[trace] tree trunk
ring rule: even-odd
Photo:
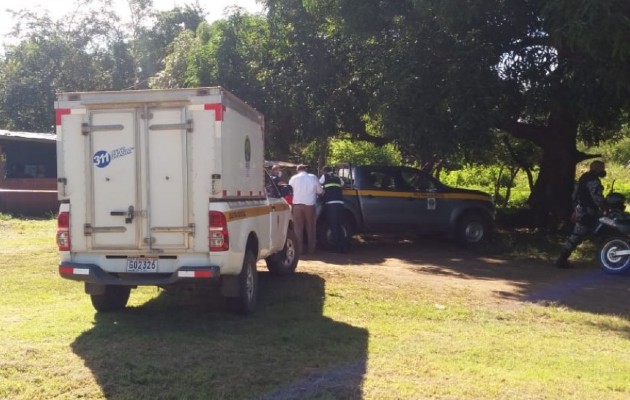
[[[517,168],[510,169],[510,177],[509,182],[506,189],[506,194],[504,200],[504,206],[507,206],[509,202],[511,195],[511,190],[514,185],[514,181],[519,171],[519,170],[518,166]]]
[[[580,159],[579,154],[576,148],[577,126],[573,119],[564,114],[551,117],[543,139],[541,145],[543,152],[538,178],[528,201],[533,213],[534,223],[539,227],[555,227],[562,221],[566,221],[572,212],[571,205],[571,194],[575,177],[575,165]]]
[[[498,175],[498,176],[495,182],[494,194],[495,202],[499,202],[500,200],[500,193],[501,181],[504,168],[504,167],[505,166],[501,165]],[[501,204],[505,206],[505,201],[504,200]]]
[[[529,168],[524,168],[524,170],[527,176],[528,182],[528,187],[530,191],[531,192],[532,192],[534,187],[534,180],[532,172],[533,171]]]
[[[327,136],[323,136],[325,137],[320,137],[316,138],[318,151],[317,158],[317,166],[311,172],[318,176],[320,176],[321,167],[322,169],[326,165],[327,161],[327,157],[329,152],[329,141]]]

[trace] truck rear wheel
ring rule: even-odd
[[[289,228],[284,246],[285,247],[281,251],[268,257],[265,259],[268,270],[271,274],[280,276],[292,273],[296,270],[299,258],[297,248],[297,236],[293,230]]]
[[[122,310],[126,307],[130,294],[131,288],[127,286],[107,285],[103,293],[98,295],[92,294],[90,296],[93,307],[99,312],[109,312]]]
[[[258,289],[258,277],[256,267],[256,259],[251,250],[247,250],[244,257],[242,269],[238,277],[238,297],[228,298],[228,300],[233,310],[240,314],[246,315],[254,311],[257,303]]]

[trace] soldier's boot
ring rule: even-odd
[[[559,268],[567,269],[569,268],[573,268],[573,264],[571,264],[568,260],[571,254],[571,251],[567,249],[564,249],[560,254],[556,260],[555,259],[554,265]]]

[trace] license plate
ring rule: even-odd
[[[158,272],[158,258],[128,258],[127,261],[126,271],[132,273],[154,273]]]

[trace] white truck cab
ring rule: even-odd
[[[60,253],[59,271],[62,277],[83,282],[96,310],[103,312],[125,308],[132,287],[152,284],[169,290],[191,286],[218,285],[222,293],[244,314],[255,309],[258,287],[256,261],[264,258],[272,274],[290,274],[297,268],[298,256],[290,208],[264,171],[264,121],[262,115],[221,87],[212,88],[59,93],[55,105],[56,115],[59,210],[57,240]]]

